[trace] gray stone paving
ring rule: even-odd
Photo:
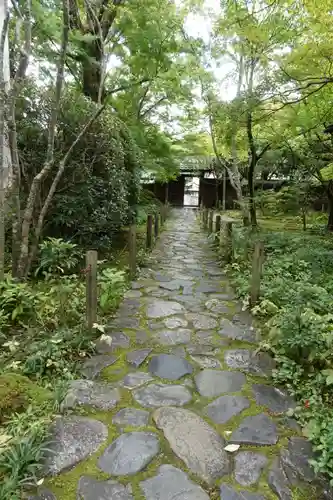
[[[284,391],[271,385],[270,377],[276,363],[267,353],[257,351],[258,334],[248,313],[242,311],[218,262],[216,251],[200,228],[192,210],[175,210],[150,257],[148,265],[131,287],[105,333],[113,338],[111,344],[105,334],[96,344],[98,354],[82,364],[82,375],[85,379],[72,382],[62,406],[64,417],[58,417],[51,429],[51,445],[45,465],[45,473],[52,477],[67,471],[53,493],[54,478],[43,485],[33,500],[133,500],[137,499],[156,500],[292,500],[295,486],[307,500],[331,499],[329,486],[317,480],[309,462],[314,456],[310,444],[299,435],[300,429],[297,423],[288,417],[287,412],[295,403]],[[80,474],[75,473],[77,464],[88,459],[90,465]],[[308,489],[315,482],[321,487],[317,490]],[[74,416],[80,408],[87,416]],[[69,491],[67,487],[70,481],[74,481]],[[323,488],[326,496],[321,497]]]

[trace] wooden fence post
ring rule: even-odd
[[[208,223],[208,209],[206,208],[204,208],[203,215],[203,223],[204,229],[207,229]]]
[[[215,224],[215,232],[218,233],[220,232],[221,226],[221,217],[218,213],[218,215],[216,215]]]
[[[264,245],[262,241],[255,242],[253,255],[252,270],[251,284],[250,293],[250,306],[254,307],[258,301],[260,296],[260,284],[264,259]]]
[[[151,249],[152,247],[152,238],[153,232],[152,234],[153,222],[153,217],[150,213],[147,217],[147,226],[146,241],[146,245],[147,249]]]
[[[87,327],[89,331],[92,331],[93,325],[97,320],[97,256],[98,258],[97,251],[91,250],[86,252],[86,309]]]
[[[155,213],[154,224],[154,234],[156,240],[159,234],[159,213],[157,213],[159,212]]]
[[[225,229],[226,245],[227,249],[226,254],[226,261],[230,263],[231,261],[232,263],[233,255],[232,235],[232,222],[226,222]]]
[[[214,210],[210,210],[209,212],[208,225],[208,231],[210,235],[213,231],[213,224]]]
[[[130,226],[129,231],[129,242],[128,240],[129,248],[129,267],[130,275],[131,279],[135,277],[136,273],[136,225],[134,224]]]

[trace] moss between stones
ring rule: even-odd
[[[14,412],[19,412],[24,410],[32,403],[36,406],[42,405],[46,402],[51,400],[52,396],[50,392],[42,387],[33,382],[28,377],[13,373],[7,373],[0,376],[0,424],[5,417],[9,417]]]

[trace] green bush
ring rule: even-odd
[[[76,244],[64,241],[62,238],[56,238],[48,237],[39,246],[39,260],[37,269],[35,271],[35,276],[39,276],[42,275],[46,279],[51,276],[62,275],[72,273],[77,267],[82,255]]]

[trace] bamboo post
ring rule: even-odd
[[[91,250],[86,252],[86,307],[87,327],[89,331],[92,331],[94,323],[98,322],[97,321],[97,251]]]
[[[136,273],[136,225],[134,224],[130,226],[129,233],[129,267],[130,275],[131,279],[135,277]]]
[[[262,272],[263,263],[264,259],[264,245],[262,241],[259,241],[255,243],[253,255],[252,270],[251,284],[250,293],[250,306],[254,307],[258,301],[260,296],[260,284]]]
[[[208,223],[208,231],[210,235],[213,231],[213,224],[214,210],[210,210],[209,212]]]
[[[227,262],[231,262],[233,257],[233,253],[232,236],[232,222],[226,222],[225,228],[226,246],[227,249],[226,254],[226,260]]]
[[[221,225],[221,217],[218,213],[218,215],[216,215],[215,222],[215,231],[216,233],[220,233]]]
[[[152,247],[152,242],[153,230],[152,232],[153,226],[153,217],[150,213],[147,218],[147,226],[146,241],[146,245],[147,249],[151,249]]]
[[[159,213],[157,213],[159,212],[155,213],[154,224],[154,233],[155,239],[157,239],[159,234]]]

